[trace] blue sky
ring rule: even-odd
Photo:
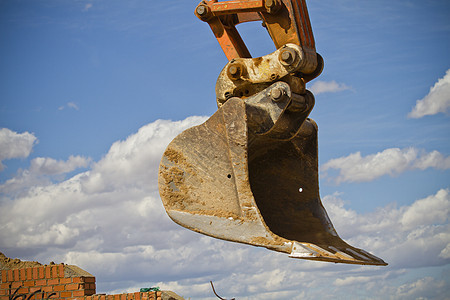
[[[307,2],[318,51],[325,59],[325,71],[307,86],[316,95],[316,105],[310,116],[319,124],[319,145],[320,183],[322,200],[340,236],[353,245],[367,250],[389,262],[389,267],[360,267],[294,260],[268,250],[221,241],[195,234],[171,222],[161,205],[157,189],[157,169],[164,147],[182,130],[205,121],[216,109],[214,89],[217,76],[227,61],[208,26],[193,15],[197,1],[2,1],[0,8],[0,250],[10,257],[77,264],[97,276],[97,292],[124,292],[155,284],[191,299],[214,299],[208,282],[213,279],[217,290],[228,290],[222,296],[243,299],[316,299],[334,297],[344,299],[350,294],[359,299],[442,299],[450,297],[450,224],[450,144],[449,140],[450,74],[450,4],[446,1],[401,1],[312,0]],[[239,29],[254,56],[266,55],[276,49],[259,23],[239,25]]]

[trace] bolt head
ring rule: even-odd
[[[207,13],[207,7],[203,5],[199,5],[196,9],[197,14],[201,16],[205,16]]]
[[[281,52],[279,57],[280,61],[283,65],[290,65],[294,63],[296,57],[296,53],[294,50],[290,49],[286,49]]]
[[[228,75],[232,80],[236,80],[240,78],[245,72],[245,66],[244,66],[240,63],[232,63],[234,64],[230,64],[227,71]]]
[[[273,8],[271,7],[275,6],[275,0],[266,0],[265,3],[266,7]]]
[[[239,73],[239,69],[236,65],[232,65],[231,67],[230,65],[229,71],[231,75],[237,75]]]
[[[272,89],[270,95],[272,100],[276,102],[281,100],[282,99],[284,95],[284,91],[281,89],[277,87]]]

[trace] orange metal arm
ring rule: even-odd
[[[195,13],[200,19],[208,23],[227,57],[229,61],[236,58],[250,58],[251,56],[246,46],[235,27],[238,24],[250,21],[262,20],[264,23],[277,49],[288,43],[292,43],[301,46],[306,55],[305,59],[311,60],[311,72],[316,68],[317,62],[314,39],[305,0],[244,0],[222,1],[212,0],[210,1],[202,1],[197,7]]]

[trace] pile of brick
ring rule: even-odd
[[[182,300],[183,298],[170,291],[155,291],[127,293],[111,295],[101,294],[96,294],[96,282],[95,277],[82,269],[74,265],[57,264],[43,265],[38,263],[24,264],[18,260],[12,260],[10,264],[4,264],[0,266],[1,272],[0,300],[103,300]]]

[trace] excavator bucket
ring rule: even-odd
[[[186,130],[176,137],[168,146],[161,160],[159,172],[159,191],[166,211],[173,221],[191,230],[220,239],[254,245],[289,254],[290,257],[339,263],[370,265],[387,265],[383,260],[363,250],[350,246],[338,236],[320,200],[318,176],[317,124],[307,117],[315,104],[313,94],[305,89],[305,84],[319,75],[323,67],[323,60],[316,50],[308,15],[305,0],[234,0],[230,1],[202,0],[194,12],[200,19],[208,23],[229,61],[218,77],[215,90],[218,109],[205,123]],[[234,26],[240,23],[257,20],[262,21],[277,49],[274,53],[253,59]]]
[[[320,200],[318,182],[317,137],[317,127],[314,121],[306,118],[308,112],[298,111],[299,103],[310,103],[312,108],[313,96],[309,93],[299,99],[294,98],[287,83],[277,82],[257,95],[246,99],[232,98],[225,102],[205,123],[182,132],[168,146],[161,161],[159,173],[160,194],[165,208],[171,219],[180,225],[197,232],[221,239],[264,247],[272,250],[289,253],[291,257],[345,263],[377,265],[386,265],[384,261],[362,250],[350,246],[338,236]],[[289,120],[297,120],[296,126],[289,128]],[[284,99],[272,100],[281,91]]]

